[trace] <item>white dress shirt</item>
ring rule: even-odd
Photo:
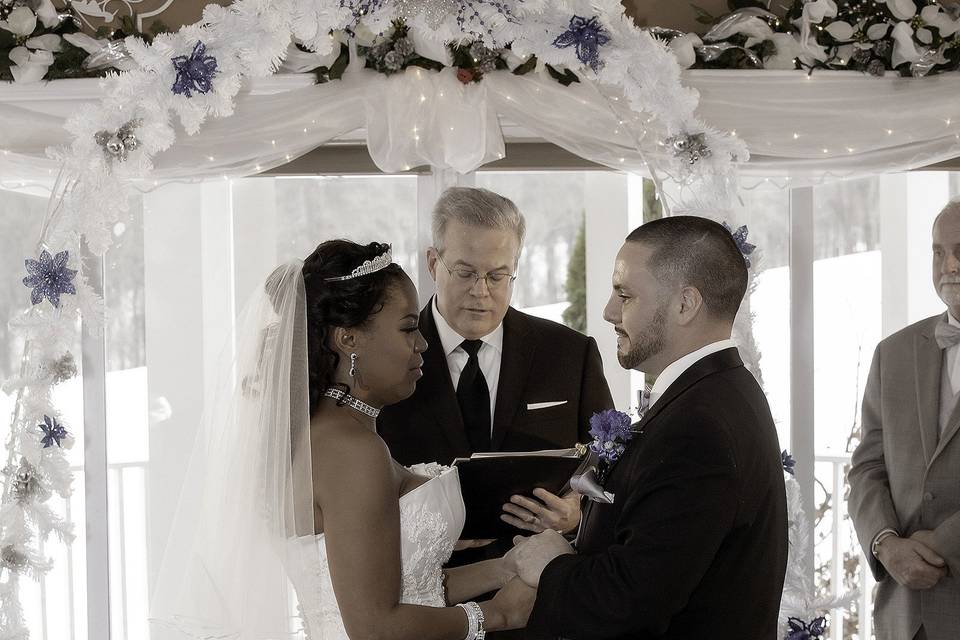
[[[478,352],[477,356],[480,369],[484,376],[488,387],[490,398],[490,414],[491,436],[493,429],[493,424],[502,355],[503,337],[503,326],[502,321],[491,333],[481,338],[483,343]],[[454,389],[457,388],[462,371],[468,362],[469,356],[460,346],[465,339],[452,328],[443,317],[434,298],[432,306],[432,311],[443,351],[445,355]]]
[[[960,394],[960,345],[954,345],[944,350],[941,378],[939,425],[939,433],[943,434]],[[948,310],[948,321],[951,326],[960,327],[960,323]]]
[[[657,378],[650,392],[650,406],[652,407],[669,387],[674,382],[688,369],[697,362],[707,356],[725,349],[738,346],[732,339],[726,339],[709,344],[676,360],[665,368]]]

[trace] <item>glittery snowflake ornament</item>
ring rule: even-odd
[[[177,56],[171,59],[177,74],[172,90],[176,94],[185,96],[190,99],[193,95],[193,91],[200,93],[208,93],[212,87],[212,79],[218,71],[218,63],[214,56],[206,55],[206,45],[198,40],[190,56]]]
[[[789,631],[784,640],[820,640],[826,632],[827,626],[826,620],[824,616],[819,616],[808,623],[796,617],[789,617],[788,622]]]
[[[39,304],[46,298],[57,309],[60,305],[60,296],[64,294],[77,294],[73,281],[78,271],[67,268],[69,257],[69,251],[61,251],[52,257],[47,250],[43,250],[38,260],[26,259],[25,266],[29,275],[22,280],[25,287],[32,288],[31,301],[33,305]]]
[[[731,233],[734,241],[743,256],[747,269],[751,268],[751,261],[749,256],[755,251],[756,246],[747,241],[749,231],[747,226],[743,225],[734,231],[731,226],[724,222],[723,225],[726,230]]]
[[[63,441],[68,437],[68,433],[64,427],[54,418],[44,414],[44,422],[38,426],[44,434],[41,442],[44,448],[49,448],[55,445],[59,447],[63,447]]]
[[[609,42],[610,38],[596,16],[587,19],[581,16],[574,15],[570,20],[568,30],[560,34],[552,43],[556,48],[567,48],[575,45],[578,59],[596,72],[602,63],[599,57],[599,47]]]

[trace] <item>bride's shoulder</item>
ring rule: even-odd
[[[373,431],[360,428],[355,424],[331,422],[311,429],[311,447],[315,473],[319,470],[322,475],[338,474],[347,469],[363,469],[369,472],[384,471],[388,472],[392,469],[389,450],[381,438]]]

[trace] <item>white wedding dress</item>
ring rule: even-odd
[[[401,603],[441,607],[446,606],[443,584],[442,566],[448,561],[464,525],[465,510],[456,469],[430,464],[410,467],[414,473],[432,477],[426,482],[399,498],[400,518],[402,584]],[[299,602],[299,609],[306,636],[309,640],[348,640],[331,580],[324,535],[298,537],[292,544],[305,545],[317,545],[319,554],[305,553],[297,555],[317,559],[317,566],[305,567],[291,575]]]

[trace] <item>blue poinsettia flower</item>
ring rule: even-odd
[[[749,231],[747,226],[743,225],[734,231],[731,226],[724,222],[723,225],[732,236],[738,248],[743,256],[748,270],[751,266],[751,262],[749,257],[757,247],[747,241]]]
[[[826,631],[827,625],[826,620],[824,616],[819,616],[808,623],[796,617],[789,617],[788,622],[789,631],[784,640],[820,640]]]
[[[781,464],[784,470],[792,475],[795,475],[795,467],[796,461],[786,450],[781,451]]]
[[[597,412],[591,417],[589,434],[594,438],[589,447],[594,452],[603,460],[609,463],[615,462],[624,453],[626,444],[633,438],[634,434],[632,429],[630,416],[625,413],[613,409]]]
[[[205,55],[206,47],[203,42],[198,40],[190,56],[177,56],[171,59],[177,74],[172,90],[174,93],[191,98],[193,90],[199,93],[208,93],[212,87],[212,78],[218,71],[218,64],[215,56]]]
[[[44,435],[41,441],[45,449],[55,445],[62,446],[62,442],[68,435],[66,429],[54,418],[44,415],[44,423],[39,426]]]
[[[599,47],[607,43],[610,39],[597,16],[586,18],[574,15],[570,21],[568,30],[560,34],[553,42],[553,46],[560,48],[576,47],[576,53],[580,62],[591,67],[594,71],[598,70],[601,64],[599,56]]]
[[[25,266],[29,275],[22,280],[23,284],[32,289],[31,296],[31,301],[33,305],[39,304],[46,298],[53,306],[58,308],[60,304],[60,296],[64,294],[76,294],[76,290],[72,282],[78,271],[66,267],[69,257],[69,251],[62,251],[51,257],[49,251],[43,250],[38,260],[26,259]]]

